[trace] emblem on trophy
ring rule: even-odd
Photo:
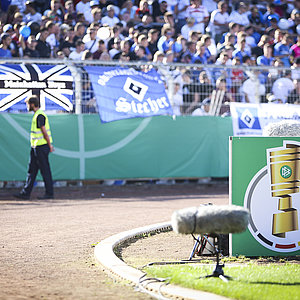
[[[267,148],[268,166],[271,184],[271,197],[279,197],[278,204],[278,210],[282,211],[281,213],[273,214],[272,227],[272,235],[279,237],[284,238],[287,232],[298,230],[298,214],[296,209],[292,207],[292,194],[299,193],[300,181],[300,144],[292,141],[283,141],[283,147],[268,149]]]

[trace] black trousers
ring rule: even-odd
[[[40,170],[45,186],[46,191],[46,195],[53,196],[53,183],[51,171],[49,162],[48,158],[50,150],[48,144],[44,144],[46,145],[38,146],[35,148],[31,148],[30,157],[26,182],[24,187],[21,193],[29,196],[31,194],[36,177],[39,170]]]

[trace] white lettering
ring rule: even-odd
[[[126,99],[122,97],[120,97],[116,102],[116,111],[119,112],[124,112],[126,113],[130,111],[131,110],[131,106],[130,103],[128,103]]]

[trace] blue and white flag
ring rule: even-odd
[[[236,103],[232,102],[230,105],[231,117],[232,115],[233,132],[234,136],[261,136],[263,132],[263,128],[270,123],[278,122],[284,120],[300,120],[300,105],[288,104],[284,104],[264,103],[260,104]]]
[[[73,99],[73,78],[70,69],[64,65],[42,65],[30,64],[8,65],[0,65],[0,111],[4,111],[7,110],[11,112],[18,111],[26,111],[26,105],[25,100],[32,95],[37,95],[40,100],[40,105],[43,110],[63,110],[72,111],[73,107],[72,101]]]
[[[89,75],[92,85],[97,103],[100,116],[102,122],[109,122],[123,119],[139,117],[147,117],[157,115],[173,114],[172,108],[166,93],[164,84],[155,70],[145,73],[131,68],[109,67],[85,67],[86,71]]]

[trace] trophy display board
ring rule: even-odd
[[[300,185],[300,137],[230,137],[230,199],[232,204],[243,206],[249,209],[251,217],[248,228],[244,233],[238,234],[232,234],[230,237],[230,255],[259,256],[291,256],[300,255],[300,193],[299,189]]]

